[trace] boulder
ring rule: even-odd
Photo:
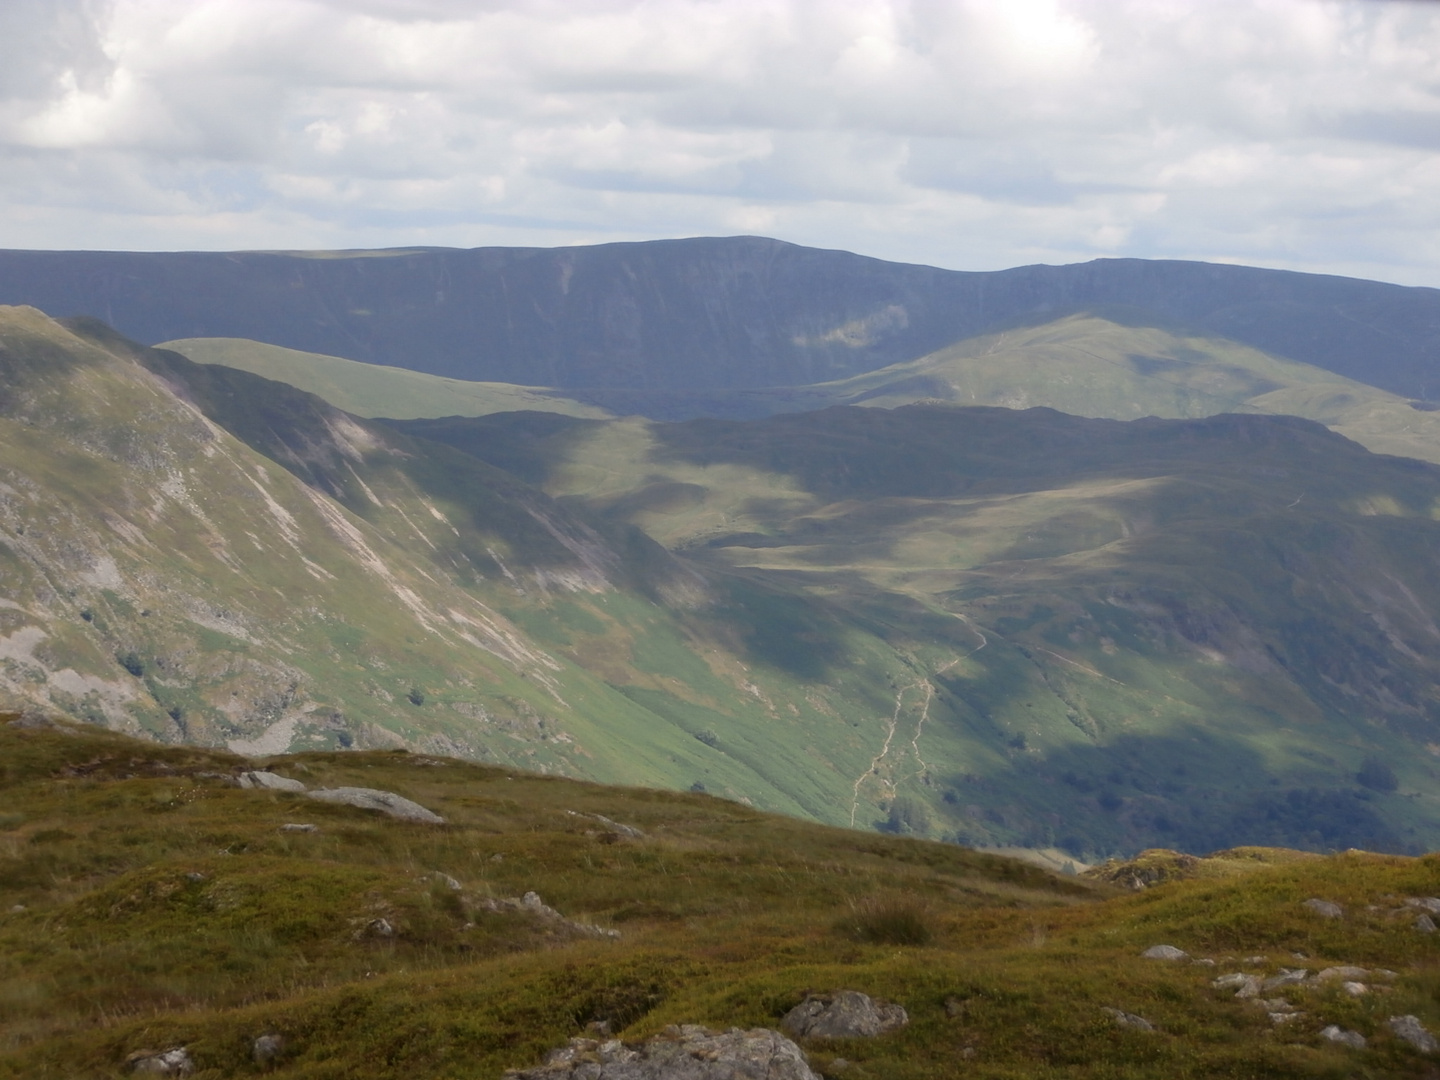
[[[1364,1036],[1357,1032],[1345,1030],[1335,1025],[1329,1025],[1320,1031],[1320,1036],[1326,1040],[1344,1045],[1356,1050],[1365,1049],[1367,1041]]]
[[[282,1036],[275,1034],[266,1034],[255,1039],[252,1045],[252,1057],[255,1062],[263,1066],[273,1063],[280,1057],[284,1049],[284,1040]]]
[[[879,1002],[860,992],[848,990],[829,995],[811,995],[782,1018],[781,1027],[794,1036],[808,1038],[840,1038],[873,1037],[905,1026],[909,1020],[906,1010],[899,1005]]]
[[[315,833],[319,831],[317,825],[310,823],[286,823],[280,826],[280,832],[297,833]]]
[[[1370,992],[1368,985],[1362,982],[1354,981],[1346,981],[1341,984],[1342,990],[1347,994],[1353,997],[1362,996]]]
[[[1425,933],[1434,933],[1437,928],[1436,924],[1430,915],[1426,914],[1421,914],[1415,921],[1413,925],[1415,930]]]
[[[1418,1018],[1412,1015],[1389,1017],[1388,1025],[1393,1033],[1422,1053],[1434,1053],[1440,1046],[1435,1037],[1420,1023]]]
[[[268,771],[256,770],[241,773],[238,778],[239,787],[250,789],[264,789],[289,792],[304,792],[307,788],[302,782],[281,776]]]
[[[1124,1028],[1146,1032],[1153,1032],[1155,1029],[1152,1023],[1140,1016],[1109,1007],[1102,1007],[1101,1011],[1112,1017],[1117,1025]]]
[[[415,802],[390,792],[374,789],[354,787],[341,787],[332,789],[318,789],[307,792],[309,797],[318,800],[380,811],[401,820],[442,825],[445,819]]]
[[[1404,900],[1407,906],[1423,909],[1433,915],[1440,915],[1440,898],[1434,897],[1411,897]]]
[[[1312,898],[1305,900],[1303,906],[1322,918],[1333,919],[1341,918],[1344,914],[1343,909],[1340,905],[1333,902],[1317,898]]]
[[[542,1066],[505,1072],[507,1080],[683,1080],[822,1080],[809,1066],[800,1047],[780,1033],[766,1029],[744,1030],[733,1028],[721,1034],[697,1025],[670,1026],[661,1034],[642,1043],[627,1045],[618,1040],[572,1039],[567,1046],[551,1052]]]
[[[1315,977],[1316,981],[1323,982],[1339,979],[1350,981],[1363,980],[1370,975],[1369,969],[1347,965],[1340,966],[1334,966],[1321,970]]]
[[[1167,944],[1153,945],[1141,954],[1142,958],[1172,961],[1177,961],[1188,959],[1188,954],[1176,947]]]
[[[1263,981],[1261,989],[1267,991],[1288,985],[1304,982],[1309,973],[1307,969],[1289,969],[1281,967],[1279,974]]]
[[[1256,975],[1240,973],[1230,973],[1214,980],[1210,983],[1213,988],[1221,990],[1232,989],[1236,991],[1235,996],[1240,999],[1249,999],[1258,996],[1261,988],[1262,981],[1260,977]]]
[[[187,1077],[194,1073],[195,1067],[186,1047],[176,1047],[163,1051],[142,1050],[129,1055],[127,1062],[131,1072],[137,1075]]]

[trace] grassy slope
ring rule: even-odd
[[[255,1075],[249,1045],[262,1032],[283,1035],[287,1051],[272,1075],[300,1078],[497,1078],[504,1068],[528,1065],[596,1019],[638,1039],[670,1023],[771,1026],[808,991],[858,989],[905,1005],[911,1025],[877,1040],[809,1043],[810,1060],[826,1077],[1037,1077],[1420,1077],[1429,1064],[1387,1031],[1387,1016],[1411,1013],[1440,1028],[1434,939],[1417,934],[1397,898],[1434,892],[1436,857],[1273,858],[1240,876],[1179,880],[1133,895],[951,846],[823,828],[702,796],[589,785],[456,761],[378,752],[277,757],[271,767],[314,786],[356,784],[397,791],[443,813],[447,826],[416,826],[283,793],[239,790],[223,782],[242,763],[223,753],[0,725],[0,1001],[0,1077],[118,1077],[130,1052],[187,1045],[203,1079]],[[1334,964],[1393,968],[1399,976],[1359,999],[1331,987],[1279,990],[1305,1012],[1285,1028],[1207,984],[1218,972]],[[618,942],[579,939],[522,915],[486,913],[480,902],[533,889],[568,917],[620,929]],[[1137,953],[1162,941],[1217,960],[1216,968],[1142,960]],[[1330,1022],[1364,1033],[1371,1048],[1357,1054],[1318,1037]],[[928,944],[899,944],[886,936],[897,915],[931,933]],[[1142,1014],[1160,1029],[1149,1035],[1118,1029],[1102,1008]],[[1317,894],[1346,905],[1345,919],[1317,920],[1301,904]],[[601,815],[644,831],[635,841],[570,812]],[[316,823],[317,833],[280,833],[285,822]],[[390,939],[365,932],[380,917],[395,929]],[[459,879],[460,892],[429,876],[437,871]]]
[[[1233,416],[1193,421],[1092,422],[1049,412],[915,407],[774,417],[764,422],[595,423],[512,417],[405,425],[483,456],[498,447],[555,494],[578,498],[706,564],[741,571],[843,612],[843,621],[904,642],[908,664],[890,677],[885,740],[855,786],[858,817],[936,835],[1092,852],[1165,844],[1197,851],[1244,842],[1328,847],[1434,845],[1440,837],[1440,775],[1432,762],[1437,678],[1436,576],[1440,475],[1420,463],[1376,456],[1305,421]],[[800,701],[812,686],[852,679],[858,659],[829,628],[753,609],[725,612]],[[1370,755],[1389,761],[1401,778],[1395,793],[1359,789],[1352,778]]]
[[[8,485],[3,554],[13,587],[0,614],[5,685],[16,702],[34,702],[159,738],[267,750],[396,744],[590,778],[705,790],[833,823],[873,822],[875,806],[856,807],[852,788],[884,740],[893,684],[910,665],[908,640],[885,627],[853,625],[802,594],[725,572],[699,577],[631,528],[592,523],[517,480],[446,447],[368,425],[290,388],[244,373],[137,348],[89,323],[66,329],[35,313],[11,312],[2,326],[13,409],[0,420],[0,457]],[[842,678],[803,680],[766,666],[763,629],[776,621],[823,636],[827,656],[852,662]]]
[[[501,383],[471,382],[285,348],[240,338],[189,338],[162,343],[158,348],[173,350],[198,363],[224,365],[283,382],[322,397],[336,407],[361,417],[385,416],[399,418],[432,417],[451,415],[475,416],[514,410],[540,410],[579,417],[605,417],[607,411],[568,398],[561,392]]]
[[[1046,407],[1079,416],[1130,419],[1143,417],[1198,418],[1233,411],[1299,416],[1319,421],[1377,453],[1401,454],[1440,463],[1440,413],[1414,409],[1404,398],[1303,363],[1280,359],[1235,342],[1149,326],[1125,325],[1097,315],[1074,315],[1049,324],[1018,328],[957,343],[928,356],[836,382],[754,393],[757,402],[772,397],[766,412],[799,411],[846,404],[891,408],[924,400],[1015,408]]]

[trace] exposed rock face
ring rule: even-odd
[[[779,1033],[766,1029],[732,1029],[721,1034],[695,1024],[667,1028],[662,1034],[643,1043],[628,1046],[617,1040],[572,1039],[568,1046],[551,1052],[544,1065],[528,1069],[506,1071],[507,1080],[736,1080],[820,1080],[797,1045]]]
[[[1421,1024],[1418,1018],[1412,1015],[1389,1017],[1388,1024],[1393,1033],[1422,1053],[1434,1053],[1440,1046],[1435,1037]]]
[[[445,819],[415,802],[390,792],[375,789],[352,787],[342,787],[331,789],[319,789],[307,792],[308,797],[322,801],[381,811],[400,820],[433,824],[443,824]]]
[[[797,1037],[816,1038],[839,1038],[872,1037],[903,1027],[910,1020],[904,1008],[896,1004],[879,1002],[858,991],[842,991],[830,996],[811,996],[786,1014],[780,1026]]]
[[[131,1055],[127,1060],[131,1072],[138,1075],[157,1076],[187,1077],[193,1074],[195,1067],[186,1047],[176,1047],[162,1052],[148,1051],[140,1051]]]

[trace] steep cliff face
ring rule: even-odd
[[[448,376],[580,389],[705,390],[802,384],[845,377],[916,357],[1007,323],[1049,321],[1070,310],[1099,310],[1144,322],[1180,322],[1414,398],[1440,397],[1440,291],[1339,278],[1200,263],[1113,259],[1062,267],[1034,266],[989,273],[965,273],[894,263],[751,236],[559,248],[422,249],[318,254],[227,253],[0,252],[0,303],[31,304],[55,316],[96,315],[137,341],[156,342],[189,337],[237,337]]]

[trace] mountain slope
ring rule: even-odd
[[[847,823],[855,813],[852,782],[869,765],[891,682],[908,668],[907,637],[887,628],[852,624],[824,604],[744,573],[699,574],[632,527],[601,521],[449,447],[369,424],[280,383],[133,345],[93,321],[62,326],[31,310],[0,311],[8,403],[0,422],[0,460],[5,483],[3,687],[17,706],[39,704],[124,730],[257,752],[309,747],[404,745],[602,780],[703,789],[821,820]],[[850,676],[797,693],[793,675],[755,663],[765,627],[776,621],[814,633],[860,663]]]
[[[176,352],[198,363],[216,364],[251,372],[319,396],[341,410],[363,417],[385,416],[400,419],[454,415],[480,415],[508,411],[536,410],[574,416],[600,418],[610,415],[605,410],[575,401],[554,390],[443,378],[414,371],[303,352],[239,338],[194,338],[162,343],[157,347]]]
[[[1140,322],[1177,325],[1314,365],[1409,398],[1440,398],[1435,344],[1440,340],[1440,290],[1235,266],[1123,259],[972,274],[893,263],[751,236],[548,249],[424,249],[315,253],[196,253],[0,252],[0,303],[30,304],[57,316],[93,315],[146,343],[196,337],[233,337],[463,379],[556,387],[687,391],[798,385],[841,378],[923,356],[966,338],[1018,324],[1046,322],[1071,312],[1129,310]]]
[[[894,410],[844,408],[747,422],[600,422],[524,416],[408,422],[397,426],[502,461],[557,494],[639,527],[695,562],[785,582],[863,622],[911,627],[913,667],[895,687],[886,739],[855,789],[861,804],[885,809],[888,827],[1089,851],[1163,845],[1197,851],[1244,842],[1320,847],[1433,845],[1440,829],[1440,778],[1433,732],[1440,717],[1440,591],[1440,469],[1405,459],[1378,457],[1306,420],[1233,414],[1199,421],[1091,421],[1050,412],[913,406]],[[765,641],[771,664],[804,681],[825,682],[849,668],[821,637],[777,629]],[[1355,785],[1371,757],[1398,775],[1385,791]]]
[[[1180,333],[1150,325],[1127,325],[1094,315],[1077,315],[1041,325],[1020,327],[960,342],[925,357],[834,382],[798,387],[748,390],[725,395],[696,395],[678,411],[655,419],[684,419],[705,414],[744,418],[846,405],[892,408],[921,401],[1014,408],[1045,407],[1080,416],[1129,420],[1143,417],[1200,418],[1230,411],[1299,416],[1318,421],[1374,451],[1440,462],[1440,412],[1312,365],[1281,359],[1229,340]]]

